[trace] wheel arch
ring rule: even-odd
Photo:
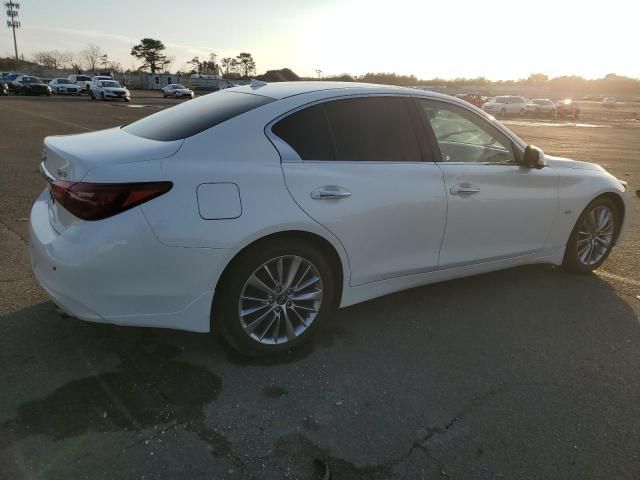
[[[616,207],[619,215],[620,222],[616,226],[614,245],[617,243],[620,233],[622,230],[625,219],[626,213],[626,206],[624,201],[620,194],[615,192],[605,192],[595,197],[590,203],[596,200],[601,199],[608,199],[612,201]]]
[[[345,285],[345,281],[348,286],[348,275],[349,271],[348,260],[345,252],[342,256],[337,247],[328,239],[317,233],[304,230],[292,229],[266,234],[247,243],[230,258],[216,282],[213,295],[211,311],[212,311],[210,328],[212,332],[215,322],[213,313],[219,286],[241,257],[254,248],[259,248],[261,244],[268,242],[286,239],[289,240],[295,240],[316,246],[321,251],[326,254],[329,262],[336,275],[336,298],[340,300],[343,296]]]

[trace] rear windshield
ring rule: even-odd
[[[253,109],[274,101],[272,98],[251,94],[226,91],[222,91],[208,94],[177,106],[164,110],[122,127],[125,132],[144,138],[161,141],[171,141],[187,138]]]

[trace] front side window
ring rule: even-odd
[[[396,162],[414,162],[423,160],[406,100],[401,97],[364,97],[335,100],[315,105],[291,114],[273,126],[272,132],[283,140],[304,160],[365,161]]]
[[[511,142],[506,135],[480,117],[461,107],[442,102],[430,100],[417,100],[431,127],[441,153],[442,162],[502,163],[515,163],[516,161]]]

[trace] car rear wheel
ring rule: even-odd
[[[104,101],[106,101],[106,97],[104,92],[101,92],[101,99]]]
[[[215,296],[213,318],[226,341],[240,353],[251,356],[275,354],[288,350],[310,340],[321,322],[335,309],[337,299],[335,276],[329,263],[323,254],[315,247],[297,242],[279,240],[260,244],[237,259],[221,280]]]
[[[573,230],[567,243],[563,263],[563,267],[569,271],[576,273],[588,273],[600,267],[608,257],[614,245],[619,226],[619,212],[614,202],[606,198],[599,198],[590,203],[585,209],[579,218]]]

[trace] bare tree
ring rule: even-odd
[[[67,52],[61,52],[57,50],[53,50],[49,51],[45,51],[37,52],[33,55],[35,62],[44,67],[48,69],[58,70],[64,68],[67,64],[71,62],[72,58],[71,54]]]
[[[79,57],[82,63],[85,67],[87,71],[95,71],[98,63],[103,54],[102,48],[94,44],[88,44],[87,48],[83,50],[79,53]]]

